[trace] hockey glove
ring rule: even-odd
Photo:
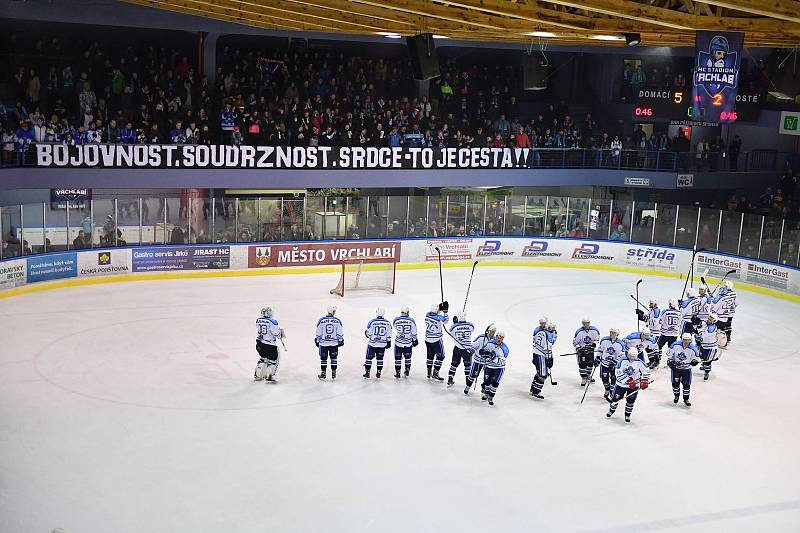
[[[344,339],[342,339],[338,341],[338,345],[339,347],[343,347],[344,345]]]
[[[412,342],[412,347],[415,347],[419,345],[417,344],[419,344],[417,339],[414,339]]]
[[[669,360],[667,363],[668,368],[673,369],[675,369],[675,365],[674,361]]]
[[[316,338],[315,337],[314,342],[317,348],[318,346],[319,348],[320,343],[319,345],[319,340],[320,339]]]
[[[483,356],[484,357],[488,356],[492,354],[492,351],[483,349],[482,349],[480,350],[479,351],[479,355]]]
[[[691,323],[696,327],[701,325],[702,324],[702,320],[698,317],[697,316],[693,316],[691,319]]]
[[[392,344],[391,341],[387,341],[386,345],[386,349],[390,349]]]
[[[643,390],[647,389],[649,385],[649,379],[645,377],[646,378],[642,378],[641,383],[641,387],[639,387]]]
[[[594,360],[594,366],[599,366],[601,362],[601,360],[599,356],[596,356]]]
[[[552,368],[553,364],[553,358],[547,358],[546,361],[546,366],[548,369]]]
[[[596,350],[597,347],[596,343],[592,343],[591,346],[592,351]]]
[[[439,310],[445,312],[446,314],[449,310],[449,302],[447,301],[445,301],[439,304]]]
[[[700,361],[696,359],[694,360],[690,363],[692,367],[693,366],[697,366],[698,365]]]
[[[636,309],[636,313],[639,321],[645,322],[646,321],[646,317],[644,313],[641,309]]]
[[[636,388],[636,382],[633,378],[629,377],[627,381],[627,385],[628,389],[633,390],[637,389]]]

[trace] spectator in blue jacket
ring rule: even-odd
[[[72,144],[77,145],[81,145],[88,144],[89,140],[88,135],[83,125],[81,125],[77,130],[73,130],[72,135]]]
[[[137,132],[133,127],[130,121],[125,124],[125,126],[120,133],[122,143],[129,144],[135,144],[137,139]]]
[[[229,144],[234,127],[234,114],[232,109],[230,103],[226,103],[223,110],[220,113],[220,127],[222,131],[221,142],[223,144]]]
[[[179,119],[174,125],[170,132],[170,138],[173,144],[186,144],[186,130],[182,127],[182,123]]]
[[[388,136],[388,141],[389,147],[400,147],[402,143],[402,138],[395,125],[391,130]]]

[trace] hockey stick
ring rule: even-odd
[[[478,261],[475,261],[473,264],[471,273],[465,297],[464,303],[462,309],[462,313],[464,313],[469,295],[471,286],[471,284]]]
[[[696,254],[702,252],[706,250],[704,247],[699,249],[693,249],[690,266],[688,271],[683,290],[680,297],[681,299],[685,296],[687,285],[688,287],[690,277],[693,278],[693,274],[694,263]],[[692,278],[692,283],[694,282]]]
[[[639,301],[639,286],[642,282],[643,280],[641,279],[637,281],[636,286],[636,290],[635,288],[636,296],[635,298],[638,304]],[[641,332],[640,324],[637,315],[637,331]]]
[[[279,339],[283,347],[284,351],[288,352],[288,349],[287,349],[283,340],[283,338],[281,338]]]
[[[548,375],[552,386],[557,386],[558,384],[558,382],[553,380],[552,373],[551,369],[548,369]]]
[[[584,401],[590,385],[593,380],[593,377],[595,372],[599,365],[595,365],[597,366],[594,366],[592,371],[589,377],[589,379],[586,385],[584,393],[581,401],[580,404],[583,404]]]
[[[648,310],[648,307],[647,307],[638,300],[634,295],[630,294],[629,296],[634,300],[638,303],[637,304],[646,310]]]
[[[435,251],[436,251],[438,255],[438,259],[440,278],[441,303],[445,301],[443,293],[443,286],[442,265],[441,252],[439,248],[440,247],[435,247]]]
[[[713,297],[714,294],[725,281],[727,277],[737,272],[737,269],[730,269],[732,270],[728,271],[722,279],[710,293]]]
[[[578,354],[576,353],[578,352],[570,352],[572,353],[559,354],[559,357],[574,355]]]

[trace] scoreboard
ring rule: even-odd
[[[687,122],[707,122],[705,115],[705,109],[701,108],[699,116],[695,116],[691,89],[643,89],[639,91],[637,102],[633,108],[633,120],[640,122],[668,122],[672,121]],[[733,112],[723,113],[720,119],[726,123],[737,122],[757,122],[760,111],[762,98],[759,93],[744,92],[736,95],[736,104]],[[712,101],[712,105],[723,105],[721,94]]]

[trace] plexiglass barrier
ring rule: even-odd
[[[800,221],[749,213],[648,202],[555,196],[466,192],[436,196],[341,196],[201,198],[188,195],[179,198],[133,197],[54,203],[39,203],[0,207],[0,228],[2,232],[1,258],[83,249],[162,244],[196,244],[422,237],[499,236],[567,237],[698,248],[798,267],[800,262]]]

